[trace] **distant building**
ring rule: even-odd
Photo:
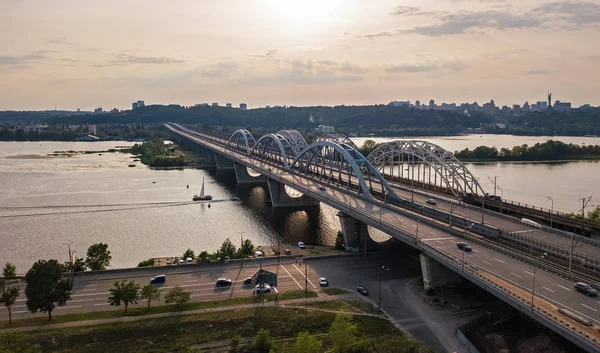
[[[571,103],[569,102],[560,102],[558,99],[556,102],[555,100],[554,108],[555,110],[563,112],[568,111],[571,109]]]
[[[415,107],[418,108],[422,107],[421,106],[421,104],[419,100],[418,99],[415,103]]]
[[[226,103],[226,107],[229,108],[233,107],[232,106],[232,104],[230,103]]]
[[[591,108],[591,105],[589,104],[582,104],[584,105],[580,106],[580,109],[587,109]]]
[[[219,106],[218,103],[212,103],[212,107],[218,107]]]
[[[429,102],[429,107],[430,109],[434,109],[435,107],[435,102],[432,98]]]
[[[334,133],[335,131],[335,130],[334,126],[319,125],[318,128],[318,130],[322,133]]]
[[[208,103],[202,103],[201,106],[206,107],[210,106],[209,105]]]
[[[117,113],[120,111],[116,108],[114,108],[109,112],[113,113]]]
[[[523,106],[522,110],[526,112],[530,111],[531,109],[531,108],[528,102],[526,101],[524,105]]]
[[[104,112],[103,111],[102,107],[97,107],[99,108],[94,109],[94,113],[96,114]]]
[[[266,109],[270,109],[271,108],[270,105],[266,105],[265,107]]]
[[[145,102],[141,100],[136,101],[138,102],[133,102],[132,105],[132,109],[135,109],[140,108],[145,106]]]
[[[246,110],[247,108],[247,104],[245,103],[240,103],[239,108],[242,110]]]
[[[388,103],[388,106],[397,107],[409,107],[410,105],[410,101],[390,101],[392,102]]]
[[[88,134],[92,135],[96,135],[97,131],[97,129],[96,125],[89,125],[87,126],[88,130]]]

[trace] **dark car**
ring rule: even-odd
[[[251,284],[252,280],[251,277],[246,277],[243,282],[246,286],[247,285]]]
[[[463,251],[472,251],[472,248],[467,243],[463,242],[459,242],[456,244],[458,248],[459,249]]]
[[[426,203],[432,205],[436,205],[436,203],[437,203],[435,199],[430,199],[426,200]]]
[[[166,279],[166,276],[164,275],[157,275],[151,279],[150,283],[153,284],[165,283]]]
[[[370,295],[369,294],[368,290],[363,286],[360,285],[356,287],[357,291],[358,292],[363,295],[366,296]]]
[[[324,191],[327,189],[323,186],[319,186],[319,190]]]
[[[285,249],[285,255],[291,255],[291,250],[289,249]]]
[[[232,285],[232,281],[229,279],[223,278],[219,278],[218,280],[217,278],[216,285],[218,287],[226,286],[230,286]]]
[[[581,282],[579,282],[574,284],[574,289],[579,292],[583,293],[589,296],[598,296],[598,292],[592,287],[588,284]]]

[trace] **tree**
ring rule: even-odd
[[[233,256],[236,252],[236,248],[233,244],[229,238],[227,238],[222,244],[221,249],[220,247],[219,253],[222,257],[226,256],[233,257]]]
[[[342,311],[337,313],[335,318],[329,329],[329,336],[333,344],[333,351],[336,353],[342,353],[347,352],[349,348],[353,345],[356,339],[355,336],[357,329],[356,325],[351,323],[351,317],[346,313]]]
[[[260,352],[269,352],[272,346],[272,344],[270,336],[270,331],[261,328],[257,333],[254,338],[252,346],[252,348],[259,351]]]
[[[0,303],[4,304],[7,309],[8,309],[9,317],[9,323],[12,323],[12,315],[11,308],[14,303],[15,303],[16,299],[19,295],[19,287],[15,286],[11,286],[4,290],[0,296]]]
[[[152,300],[160,300],[160,292],[158,288],[151,284],[145,285],[147,286],[142,287],[140,294],[140,299],[145,300],[147,300],[147,305],[148,311],[150,308],[150,304]]]
[[[204,262],[209,261],[209,255],[207,251],[202,251],[198,256],[198,260]]]
[[[194,259],[195,255],[193,250],[189,248],[184,252],[183,257],[184,260],[188,258],[188,257]]]
[[[317,339],[308,332],[304,331],[299,333],[297,337],[296,341],[293,347],[293,353],[318,353],[322,352],[322,348],[323,342]]]
[[[13,264],[9,262],[7,262],[4,267],[3,270],[2,275],[5,279],[9,279],[17,277],[16,276],[16,265]]]
[[[337,234],[335,244],[335,249],[345,250],[345,241],[344,234],[340,231],[338,231]]]
[[[241,250],[242,254],[242,256],[245,255],[249,255],[254,254],[254,246],[251,241],[250,239],[245,239],[243,242]]]
[[[367,157],[377,146],[377,144],[375,141],[368,139],[363,144],[359,149],[359,150],[363,156]]]
[[[80,272],[85,271],[86,267],[85,260],[82,258],[75,258],[75,260],[72,267],[70,262],[65,262],[64,264],[68,272]]]
[[[127,313],[129,303],[137,303],[137,300],[140,299],[140,286],[131,281],[121,280],[123,281],[116,281],[114,284],[114,288],[109,289],[110,295],[108,299],[108,303],[112,306],[120,306],[122,301],[125,307],[125,313]]]
[[[15,331],[5,331],[0,333],[0,353],[42,353],[42,347],[38,344],[30,344],[23,332]]]
[[[190,291],[186,291],[178,285],[177,285],[166,294],[164,302],[167,304],[172,304],[172,303],[176,304],[176,309],[181,305],[186,303],[190,301],[192,292]]]
[[[27,285],[25,291],[27,299],[26,304],[29,311],[35,314],[37,311],[48,312],[48,319],[51,320],[51,314],[56,305],[60,306],[64,306],[71,296],[71,290],[73,285],[71,280],[62,278],[62,273],[61,264],[56,260],[53,259],[49,260],[40,260],[35,263],[27,273],[25,278]]]
[[[103,270],[108,267],[111,259],[110,252],[108,249],[108,244],[101,243],[97,243],[90,246],[87,251],[87,255],[86,264],[88,268],[92,271]]]

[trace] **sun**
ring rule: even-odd
[[[296,26],[301,25],[309,26],[322,25],[335,22],[339,18],[339,13],[342,8],[342,0],[267,0],[266,6],[271,15],[277,18],[283,23]]]

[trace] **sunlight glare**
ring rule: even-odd
[[[312,25],[323,24],[334,21],[337,17],[342,8],[342,0],[269,0],[267,3],[267,8],[271,14],[282,22],[291,25]]]

